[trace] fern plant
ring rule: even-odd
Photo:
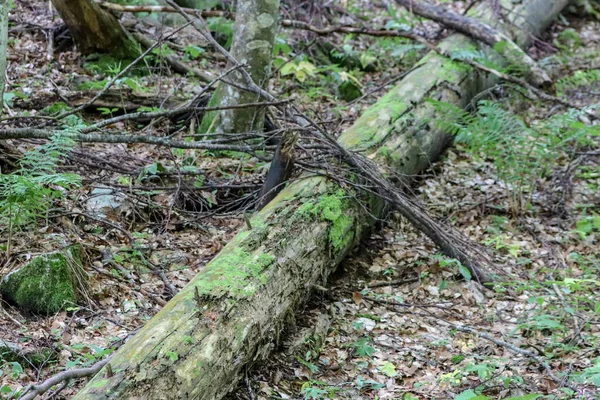
[[[600,70],[594,69],[589,70],[579,70],[574,72],[573,74],[560,79],[556,83],[556,91],[559,96],[565,95],[567,91],[576,89],[581,88],[590,87],[594,84],[598,84],[600,81]]]
[[[0,175],[0,230],[8,233],[8,241],[6,252],[10,254],[11,244],[13,233],[16,229],[21,229],[30,225],[40,218],[47,217],[48,211],[54,200],[62,196],[63,191],[78,186],[81,178],[75,174],[57,172],[58,161],[69,152],[74,143],[71,139],[57,134],[47,143],[27,152],[20,161],[20,166],[18,170],[8,175]]]
[[[480,102],[476,113],[469,113],[451,104],[434,100],[430,100],[439,117],[433,122],[438,127],[455,136],[457,142],[464,144],[468,152],[475,157],[492,159],[498,178],[503,181],[509,203],[510,210],[516,215],[521,214],[530,201],[525,194],[533,194],[539,178],[546,176],[554,161],[570,146],[578,146],[590,144],[600,133],[597,127],[588,127],[577,119],[583,111],[572,110],[564,114],[556,115],[531,127],[527,126],[520,117],[502,108],[499,103],[484,101]]]

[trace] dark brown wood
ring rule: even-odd
[[[294,148],[298,138],[297,132],[291,131],[286,131],[283,135],[273,158],[266,178],[260,193],[256,209],[258,212],[267,204],[279,193],[289,179],[292,173],[294,164]]]
[[[108,53],[120,58],[133,58],[139,55],[139,49],[136,43],[121,25],[115,16],[91,0],[51,0],[54,6],[67,26],[75,42],[83,54],[100,53]]]

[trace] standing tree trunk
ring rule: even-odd
[[[374,196],[357,194],[324,177],[306,177],[292,183],[250,220],[249,226],[236,235],[215,258],[152,319],[116,353],[106,367],[76,395],[74,399],[220,399],[237,386],[247,364],[265,358],[278,340],[286,323],[293,319],[293,311],[310,293],[311,287],[324,282],[337,265],[369,229],[374,220],[383,210],[383,202]],[[433,98],[465,108],[477,94],[497,83],[495,77],[482,74],[466,65],[431,52],[399,84],[372,106],[337,141],[347,149],[361,152],[406,176],[414,175],[431,165],[453,138],[433,124],[435,111],[427,99]],[[526,45],[566,6],[567,0],[530,0],[513,6],[508,21],[527,33],[513,38],[520,45]],[[470,48],[479,45],[460,33],[448,37],[441,45],[444,50]],[[511,24],[501,25],[487,1],[479,5],[477,17],[486,21],[496,21],[497,28],[506,32],[513,28]],[[479,46],[490,57],[493,52],[488,46]]]
[[[130,58],[137,57],[140,53],[139,47],[136,42],[121,25],[115,16],[108,11],[103,9],[92,0],[52,0],[53,4],[68,28],[75,42],[83,54],[100,53],[107,53],[119,58]]]
[[[279,0],[238,0],[237,5],[231,54],[237,61],[246,66],[248,72],[256,84],[264,88],[266,82],[270,76],[273,46],[278,27],[279,7]],[[262,131],[264,120],[264,107],[249,107],[247,108],[210,112],[205,115],[200,126],[200,132],[230,133],[239,132],[246,132],[255,130]],[[209,106],[222,106],[237,105],[259,101],[258,95],[221,82],[209,101]],[[244,81],[238,72],[233,72],[226,79],[243,86]]]
[[[8,38],[8,18],[9,0],[0,0],[0,99],[2,99],[0,110],[0,114],[2,113],[3,105],[3,97],[5,85],[5,75],[7,64]]]

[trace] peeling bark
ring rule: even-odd
[[[251,226],[244,228],[204,269],[128,342],[118,351],[110,362],[112,374],[103,369],[74,399],[220,399],[235,387],[247,364],[264,359],[279,339],[283,328],[292,318],[293,310],[309,296],[312,285],[324,283],[331,272],[371,227],[374,215],[381,215],[384,204],[374,197],[357,198],[356,194],[323,177],[310,177],[293,182],[249,221]],[[429,122],[435,118],[434,111],[426,99],[433,98],[464,107],[479,93],[495,83],[494,77],[481,75],[470,67],[431,52],[400,83],[365,112],[339,139],[340,144],[353,151],[359,151],[406,176],[417,174],[435,161],[452,138]],[[533,34],[539,33],[568,1],[529,0],[526,4],[513,6],[513,23]],[[478,45],[466,37],[456,33],[440,45],[447,50]],[[478,17],[483,19],[492,15],[487,1],[479,7]],[[519,45],[528,45],[530,35],[514,38]],[[486,45],[481,50],[493,54]]]
[[[279,10],[279,0],[238,0],[231,54],[237,61],[246,66],[247,70],[255,83],[264,88],[271,71],[273,45],[278,26]],[[245,109],[223,111],[207,113],[203,118],[200,128],[200,132],[232,133],[237,132],[262,131],[264,120],[264,108],[250,107]],[[257,102],[257,95],[221,82],[211,98],[208,106],[222,106]],[[228,79],[243,86],[244,82],[239,72],[233,72]]]

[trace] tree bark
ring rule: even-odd
[[[119,58],[133,58],[140,54],[139,47],[135,41],[120,24],[116,17],[91,0],[51,0],[54,6],[67,26],[75,42],[83,54],[100,53],[107,53]]]
[[[112,374],[103,369],[74,399],[220,399],[235,387],[247,364],[266,357],[280,337],[284,326],[293,320],[293,310],[308,296],[313,285],[324,283],[329,275],[373,224],[373,216],[380,216],[385,206],[379,198],[356,194],[324,177],[308,177],[292,183],[250,220],[250,224],[234,237],[226,247],[142,329],[118,351],[110,362]],[[453,139],[429,122],[435,119],[434,110],[426,99],[433,98],[466,107],[475,95],[495,84],[495,77],[480,74],[471,67],[431,52],[400,83],[365,112],[339,139],[340,144],[353,151],[358,151],[406,176],[415,174],[430,166]],[[532,35],[538,35],[566,4],[567,0],[530,0],[525,4],[513,5],[512,23],[526,31],[525,35],[513,37],[518,44],[527,46]],[[457,33],[440,44],[446,50],[478,45],[466,37]],[[494,18],[487,1],[478,8],[477,17],[488,21]],[[491,56],[494,52],[483,44],[480,48]]]
[[[524,66],[524,72],[527,78],[536,86],[549,86],[551,81],[547,74],[506,34],[495,29],[490,25],[486,24],[474,19],[446,10],[441,7],[429,4],[423,0],[414,1],[412,0],[396,0],[397,3],[403,6],[412,12],[445,25],[458,31],[471,36],[493,47],[504,57],[511,63],[519,67]]]
[[[5,75],[7,64],[8,38],[8,20],[9,0],[0,0],[0,99],[2,99],[2,107],[0,107],[0,115],[3,110],[3,98],[5,83]]]
[[[283,188],[285,184],[292,175],[294,164],[294,149],[298,136],[298,132],[286,131],[282,137],[274,155],[268,172],[260,192],[256,208],[256,210],[260,210],[274,198]]]
[[[246,65],[247,70],[255,83],[264,88],[267,80],[270,76],[273,46],[278,26],[279,10],[279,0],[238,0],[234,28],[234,35],[231,51],[231,55],[242,64]],[[207,113],[203,118],[200,128],[200,132],[230,133],[254,131],[262,131],[264,120],[264,108],[250,107],[245,109],[223,111]],[[237,104],[253,103],[258,100],[257,95],[225,83],[221,82],[212,96],[208,106],[223,106]],[[237,71],[230,74],[227,79],[244,86],[244,81]]]

